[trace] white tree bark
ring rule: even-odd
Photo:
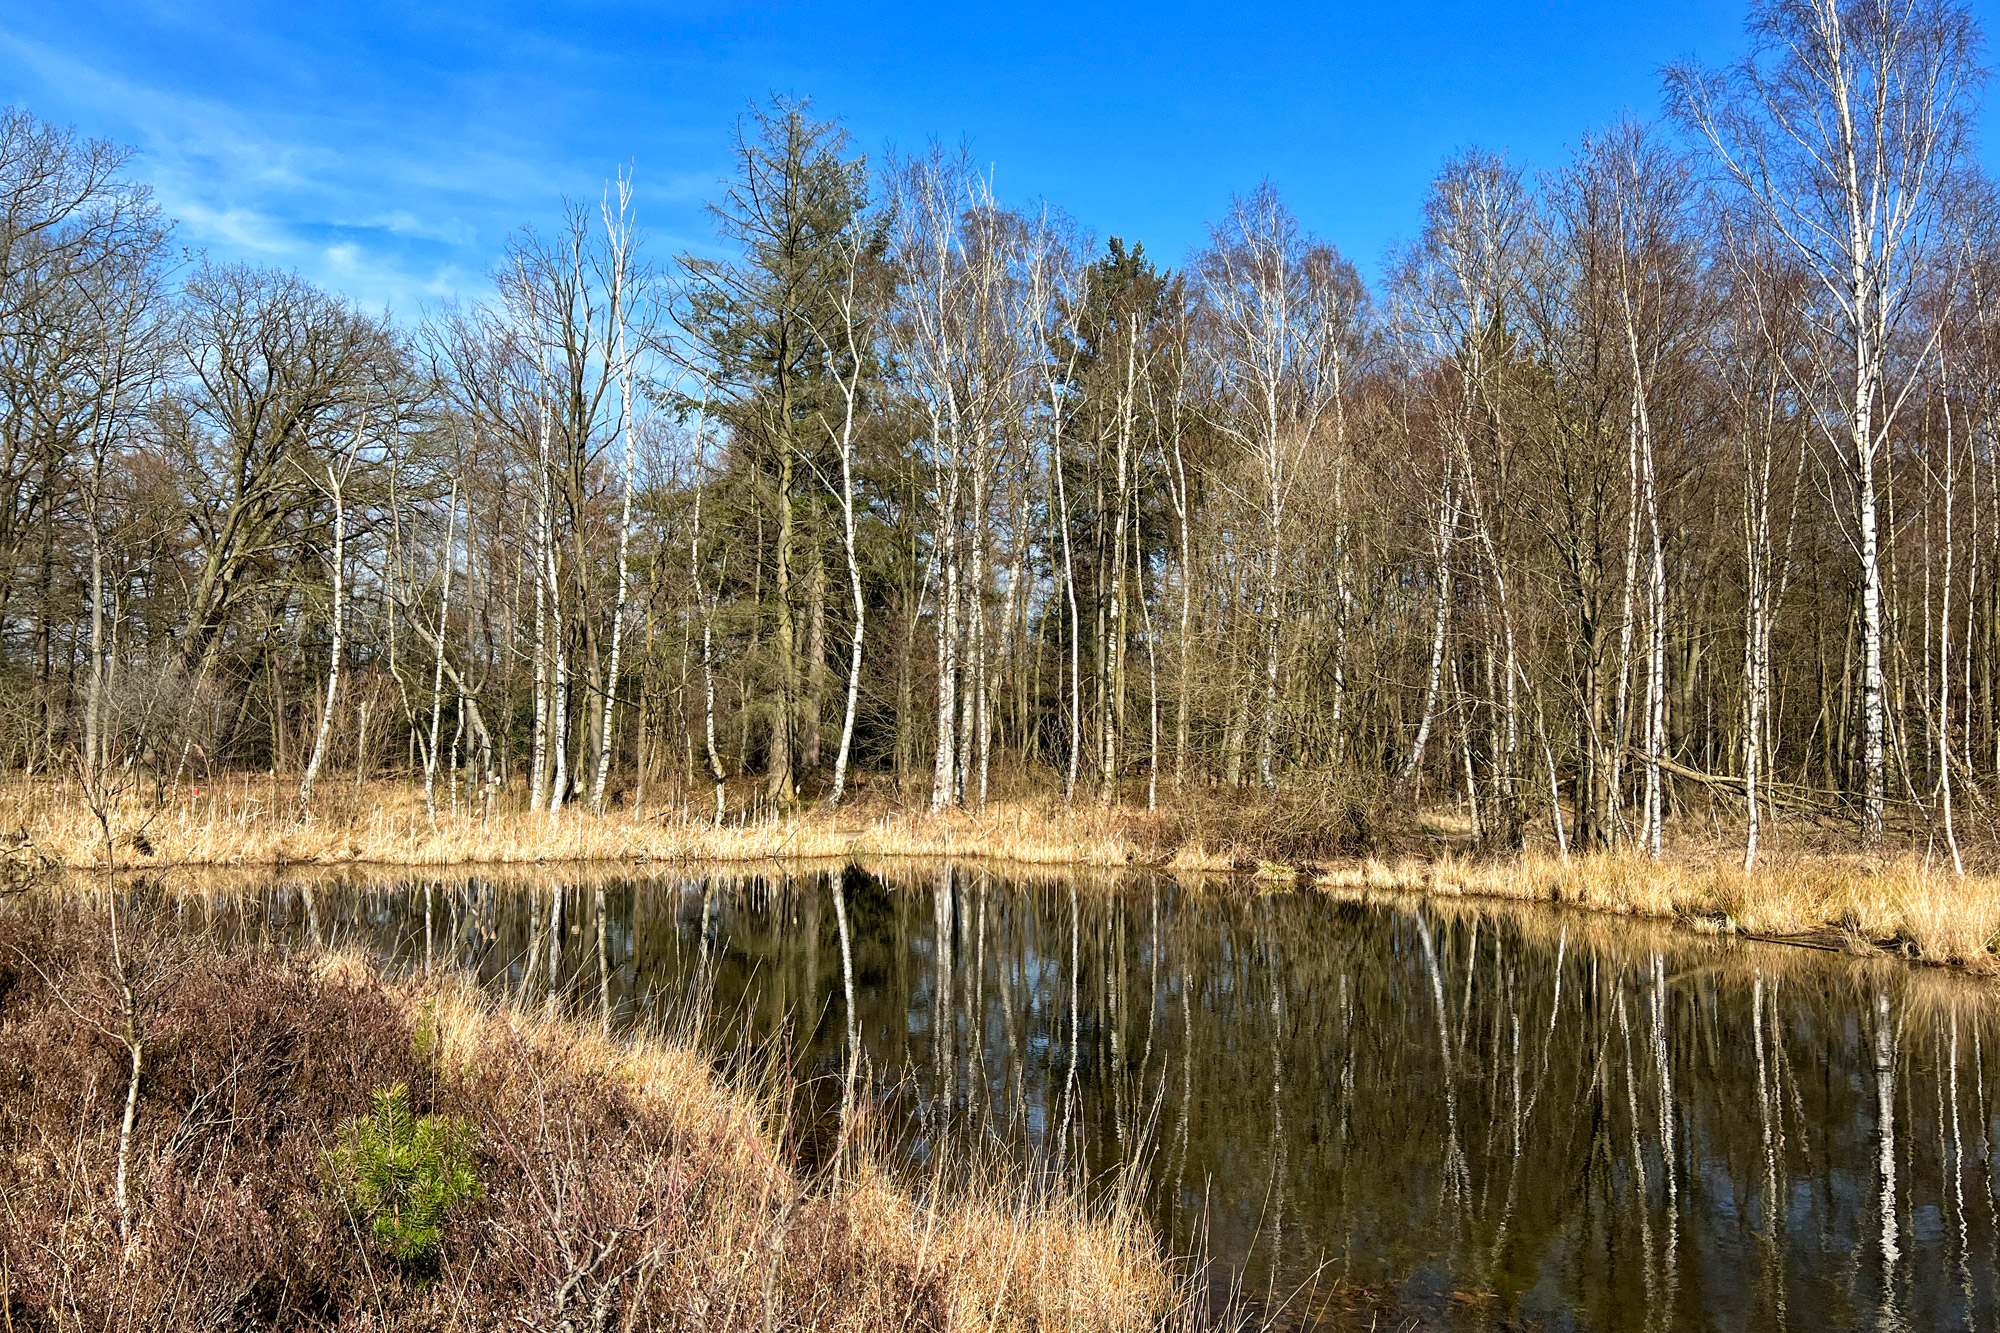
[[[1429,670],[1419,724],[1401,772],[1401,781],[1410,782],[1418,778],[1433,724],[1441,689],[1447,648],[1450,605],[1452,593],[1451,549],[1456,533],[1459,511],[1451,464],[1448,454],[1444,464],[1445,475],[1433,545],[1436,591],[1434,606]]]
[[[853,623],[841,729],[832,782],[826,803],[830,807],[838,805],[845,791],[857,714],[866,627],[866,604],[859,562],[854,489],[854,427],[863,361],[859,335],[859,291],[860,239],[858,235],[849,242],[845,283],[838,298],[848,359],[847,373],[837,378],[842,392],[843,416],[837,439],[840,468],[840,494],[843,550],[852,602]]]
[[[1817,282],[1832,309],[1811,345],[1818,371],[1808,389],[1822,406],[1814,418],[1843,458],[1853,499],[1853,538],[1861,573],[1862,703],[1861,842],[1873,846],[1882,838],[1886,789],[1883,613],[1878,468],[1896,413],[1917,382],[1940,333],[1944,302],[1929,308],[1911,299],[1912,288],[1948,259],[1945,202],[1969,147],[1971,97],[1979,80],[1976,29],[1964,11],[1949,6],[1899,5],[1887,0],[1804,0],[1773,11],[1760,32],[1761,49],[1730,79],[1678,67],[1668,80],[1678,114],[1707,139],[1726,172]],[[1902,380],[1891,384],[1890,346],[1907,329],[1924,352],[1901,360]]]
[[[603,207],[610,263],[610,304],[608,316],[613,332],[613,354],[621,397],[621,418],[624,446],[621,508],[615,594],[610,631],[609,660],[605,679],[597,764],[590,797],[593,812],[602,815],[611,757],[620,678],[622,638],[629,590],[629,556],[636,457],[637,425],[633,390],[637,364],[628,346],[628,326],[631,320],[631,260],[633,237],[630,178],[621,172],[617,182],[618,207],[614,218],[608,202]]]
[[[1952,582],[1954,574],[1954,517],[1956,494],[1955,423],[1951,404],[1949,375],[1941,352],[1939,356],[1940,384],[1945,426],[1943,473],[1943,550],[1941,591],[1938,618],[1938,667],[1934,750],[1938,758],[1937,793],[1942,820],[1956,876],[1964,878],[1964,861],[1956,835],[1953,802],[1950,694],[1952,686],[1950,663]]]
[[[541,811],[546,803],[549,748],[549,677],[550,645],[548,625],[556,590],[548,581],[553,555],[551,476],[551,411],[548,396],[547,361],[538,330],[528,330],[536,343],[537,456],[535,490],[536,514],[532,565],[534,573],[533,712],[529,785],[529,812]],[[523,292],[532,291],[524,272],[519,279]]]
[[[1064,803],[1073,803],[1080,778],[1084,719],[1080,665],[1081,631],[1065,470],[1066,390],[1073,378],[1082,341],[1076,326],[1083,307],[1083,287],[1072,247],[1045,216],[1037,221],[1029,261],[1030,315],[1048,421],[1047,468],[1054,542],[1060,547],[1061,585],[1067,628],[1068,751],[1064,782]]]
[[[326,467],[326,486],[334,507],[330,581],[330,621],[331,637],[329,666],[321,716],[314,743],[301,783],[299,799],[302,812],[309,814],[314,788],[327,751],[337,699],[345,647],[345,485],[349,471],[359,452],[361,436],[357,426],[352,446],[338,471],[330,462]]]
[[[424,756],[424,793],[427,816],[434,824],[436,816],[435,785],[445,669],[446,644],[449,618],[452,575],[455,564],[454,549],[456,537],[457,499],[458,489],[455,481],[452,487],[446,537],[441,556],[442,572],[437,627],[433,642],[434,666],[428,740]]]
[[[1258,749],[1259,780],[1267,790],[1276,787],[1279,670],[1282,647],[1286,511],[1305,451],[1310,447],[1323,413],[1338,399],[1359,299],[1359,278],[1330,248],[1306,238],[1268,185],[1246,199],[1237,199],[1200,262],[1201,289],[1221,333],[1208,342],[1212,368],[1228,402],[1216,424],[1251,456],[1258,478],[1253,504],[1264,528],[1262,607],[1263,645],[1263,724]]]
[[[1068,622],[1069,751],[1065,777],[1065,803],[1073,802],[1080,775],[1082,740],[1084,720],[1080,665],[1081,630],[1067,494],[1061,429],[1058,424],[1052,439],[1051,469],[1057,503],[1056,522],[1061,541],[1063,590]]]
[[[1662,768],[1665,724],[1665,643],[1667,635],[1667,585],[1656,476],[1654,441],[1649,402],[1651,380],[1641,352],[1639,318],[1630,287],[1621,282],[1620,298],[1632,385],[1631,419],[1637,456],[1637,486],[1640,509],[1650,542],[1646,594],[1648,612],[1645,738],[1645,780],[1641,842],[1653,859],[1662,855],[1664,792]],[[1628,544],[1628,568],[1634,554]],[[1641,513],[1635,513],[1631,522],[1636,525]]]
[[[1118,679],[1125,638],[1124,571],[1130,495],[1130,451],[1136,413],[1137,331],[1125,327],[1126,354],[1124,376],[1118,396],[1119,425],[1115,450],[1114,518],[1108,585],[1108,617],[1099,661],[1107,674],[1106,700],[1101,721],[1100,763],[1101,769],[1100,803],[1108,807],[1115,799],[1119,770],[1119,742],[1124,720],[1122,714],[1122,681]]]

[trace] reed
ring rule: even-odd
[[[372,783],[358,799],[324,803],[305,814],[289,789],[264,779],[235,777],[155,802],[126,798],[114,815],[114,868],[369,864],[420,867],[608,861],[722,862],[868,857],[988,857],[1039,866],[1118,865],[1150,858],[1147,828],[1158,821],[1131,812],[1027,801],[935,815],[891,802],[858,802],[830,811],[814,806],[780,814],[735,814],[719,824],[697,812],[612,809],[599,816],[574,807],[555,815],[503,807],[485,816],[446,809],[428,813],[417,789],[401,783]],[[0,832],[11,830],[24,851],[71,870],[108,867],[102,830],[76,786],[61,781],[0,786]]]
[[[1712,846],[1683,846],[1659,860],[1631,852],[1598,852],[1565,856],[1538,849],[1495,858],[1372,859],[1321,871],[1316,878],[1323,885],[1550,903],[1605,913],[1663,919],[1709,933],[1736,934],[1831,945],[1859,952],[1886,950],[1924,961],[1985,972],[2000,971],[2000,878],[1988,873],[1960,875],[1910,852],[1865,856],[1851,853],[1805,852],[1770,858],[1749,874],[1742,870],[1734,852]]]
[[[738,1253],[784,1253],[801,1207],[815,1211],[814,1227],[843,1237],[854,1272],[815,1280],[831,1290],[792,1293],[787,1305],[821,1312],[815,1320],[783,1320],[784,1326],[862,1327],[899,1325],[923,1313],[919,1293],[946,1329],[1140,1330],[1204,1324],[1191,1286],[1170,1268],[1145,1220],[1116,1192],[1094,1207],[1075,1191],[1037,1176],[1015,1178],[990,1160],[968,1170],[968,1152],[949,1144],[936,1145],[940,1166],[909,1182],[865,1132],[856,1135],[840,1171],[811,1186],[785,1161],[789,1099],[775,1086],[783,1077],[770,1071],[725,1083],[691,1040],[651,1033],[609,1035],[594,1025],[498,1002],[467,979],[449,973],[443,980],[392,987],[409,1014],[435,1031],[439,1057],[461,1070],[489,1069],[526,1059],[541,1078],[577,1085],[606,1076],[640,1104],[666,1116],[680,1142],[700,1145],[704,1171],[730,1203],[713,1245],[717,1264]],[[835,1292],[859,1279],[893,1282],[903,1291],[876,1294],[881,1303],[867,1319],[840,1305]]]
[[[1659,861],[1630,851],[1560,855],[1543,846],[1508,855],[1472,856],[1468,829],[1448,812],[1424,812],[1390,834],[1406,851],[1340,855],[1342,811],[1280,802],[1193,796],[1160,812],[1026,796],[974,811],[931,812],[870,794],[832,811],[816,806],[758,815],[737,811],[720,823],[687,808],[533,813],[504,804],[489,815],[425,809],[419,789],[399,782],[376,782],[303,813],[292,790],[266,777],[235,775],[152,802],[130,797],[116,813],[115,868],[331,866],[445,867],[647,862],[683,865],[783,862],[983,859],[1069,871],[1147,865],[1186,875],[1251,871],[1269,879],[1556,903],[1597,911],[1669,919],[1702,931],[1816,940],[1858,950],[1888,949],[1925,962],[2000,971],[2000,874],[1986,864],[1961,877],[1941,860],[1904,849],[1866,855],[1801,839],[1744,873],[1727,838],[1682,834]],[[73,870],[106,869],[103,833],[77,787],[64,781],[16,782],[0,786],[0,833],[11,829],[16,858]]]

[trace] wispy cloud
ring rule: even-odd
[[[590,197],[591,178],[556,159],[544,141],[520,132],[515,117],[499,107],[479,121],[440,116],[423,106],[353,99],[256,101],[185,90],[138,58],[117,62],[81,58],[51,42],[0,33],[0,70],[38,112],[134,145],[136,174],[150,182],[164,211],[178,222],[181,242],[221,260],[285,265],[368,306],[385,306],[410,314],[436,300],[479,293],[508,233],[540,217],[551,217],[566,191]],[[714,174],[684,171],[648,185],[647,195],[675,211],[695,214]],[[283,62],[286,51],[250,52],[260,62]]]

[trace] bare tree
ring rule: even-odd
[[[1491,763],[1501,841],[1513,843],[1520,837],[1519,753],[1521,725],[1520,686],[1523,675],[1512,588],[1496,510],[1506,493],[1509,424],[1500,409],[1499,379],[1509,354],[1507,313],[1523,286],[1528,208],[1518,173],[1493,156],[1474,152],[1448,164],[1433,185],[1422,239],[1401,259],[1396,280],[1401,325],[1424,351],[1439,402],[1434,411],[1451,458],[1454,512],[1468,521],[1480,556],[1497,632],[1489,640],[1489,660],[1500,713]]]
[[[1285,518],[1303,458],[1323,417],[1341,397],[1359,333],[1365,295],[1356,272],[1332,247],[1306,236],[1268,183],[1249,196],[1235,200],[1197,264],[1202,294],[1214,331],[1205,344],[1222,397],[1213,414],[1218,427],[1238,442],[1251,459],[1257,488],[1251,501],[1263,523],[1264,711],[1259,753],[1259,779],[1267,789],[1276,785]]]
[[[872,356],[873,334],[864,304],[868,294],[863,282],[867,265],[879,261],[880,235],[857,214],[832,241],[842,263],[831,301],[832,329],[820,332],[820,344],[829,363],[827,373],[839,391],[838,426],[821,418],[837,452],[839,471],[837,497],[840,505],[842,549],[848,576],[853,619],[839,742],[826,805],[838,806],[846,787],[861,689],[867,606],[860,562],[856,496],[856,429],[863,396],[863,381]]]
[[[602,209],[606,235],[607,345],[620,395],[620,427],[624,444],[615,596],[611,616],[609,662],[605,673],[597,764],[590,795],[593,812],[603,813],[606,783],[612,758],[614,717],[620,689],[621,652],[629,597],[629,571],[637,445],[640,426],[635,395],[638,349],[651,341],[650,325],[644,322],[650,275],[635,261],[636,240],[630,177],[621,174],[616,185],[616,211],[607,200]],[[643,322],[635,338],[632,327],[636,319]]]
[[[1968,10],[1950,0],[1776,0],[1753,7],[1750,28],[1757,47],[1739,66],[1720,73],[1679,65],[1667,75],[1673,113],[1709,143],[1720,167],[1761,223],[1778,232],[1816,280],[1822,300],[1808,306],[1819,369],[1811,385],[1828,396],[1820,428],[1842,464],[1851,492],[1851,533],[1862,579],[1862,842],[1873,845],[1882,837],[1885,795],[1884,598],[1879,507],[1880,468],[1889,430],[1931,358],[1924,354],[1896,367],[1891,350],[1898,336],[1912,334],[1927,348],[1937,337],[1936,325],[1913,327],[1923,316],[1915,298],[1931,269],[1953,258],[1943,214],[1968,150],[1971,100],[1979,80],[1976,29]]]
[[[1007,335],[1005,313],[999,306],[1010,266],[1002,230],[990,224],[995,208],[987,182],[960,154],[953,158],[934,146],[926,156],[890,164],[895,200],[889,253],[899,284],[895,315],[888,324],[890,343],[909,371],[909,390],[925,423],[935,535],[932,556],[936,589],[937,735],[931,801],[933,811],[962,802],[974,731],[977,681],[984,675],[985,577],[983,530],[989,477],[1003,404],[1018,384],[1018,348]]]
[[[330,644],[326,686],[320,720],[309,759],[301,779],[299,798],[301,812],[309,814],[316,780],[325,759],[339,693],[342,660],[346,650],[346,488],[363,443],[363,426],[355,425],[349,449],[335,461],[324,462],[324,489],[333,507],[332,541],[328,558],[330,581]]]

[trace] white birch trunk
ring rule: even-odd
[[[545,552],[546,576],[550,590],[550,647],[552,663],[549,709],[548,743],[552,765],[547,801],[547,813],[552,824],[557,820],[568,796],[569,779],[568,748],[569,662],[562,615],[560,573],[555,542],[551,540]]]
[[[958,564],[957,498],[958,478],[955,463],[941,481],[937,542],[941,575],[941,589],[936,629],[938,674],[936,747],[930,808],[933,814],[954,803],[957,787],[957,681],[961,632],[960,579]]]
[[[826,803],[830,809],[841,801],[845,789],[856,721],[866,628],[866,606],[858,556],[853,473],[853,434],[862,361],[856,333],[857,313],[855,306],[859,247],[851,252],[842,314],[849,357],[849,374],[842,382],[843,419],[838,442],[841,473],[840,492],[843,548],[853,606],[853,623],[841,729],[831,788]]]
[[[1450,559],[1458,518],[1458,504],[1448,458],[1445,481],[1434,545],[1437,585],[1432,628],[1430,663],[1419,725],[1400,777],[1405,782],[1416,780],[1420,772],[1441,689],[1446,651],[1452,581]]]
[[[1122,658],[1125,634],[1124,581],[1123,575],[1128,517],[1129,453],[1135,408],[1136,334],[1126,329],[1127,353],[1124,384],[1120,396],[1120,421],[1115,454],[1115,518],[1109,578],[1108,624],[1101,657],[1108,675],[1101,735],[1101,804],[1109,806],[1115,798],[1118,775],[1118,747],[1123,724],[1122,681],[1112,679]]]
[[[341,664],[344,654],[344,605],[345,513],[344,498],[345,466],[338,474],[329,463],[327,467],[327,484],[334,506],[334,536],[331,560],[331,632],[330,659],[322,712],[314,743],[301,783],[299,799],[302,812],[309,814],[314,788],[327,751],[338,694]],[[99,552],[93,543],[93,568],[96,575]],[[97,627],[95,613],[93,619],[93,648],[95,652]],[[359,451],[358,431],[354,450]]]
[[[536,520],[533,560],[535,600],[533,644],[533,713],[529,786],[529,810],[532,814],[545,808],[549,739],[549,642],[548,625],[554,591],[548,580],[552,549],[550,408],[546,396],[546,359],[537,357],[541,376],[537,388],[538,419],[537,442]]]
[[[1942,353],[1940,356],[1940,381],[1944,406],[1945,434],[1942,586],[1938,616],[1938,675],[1936,699],[1936,732],[1935,751],[1938,756],[1938,801],[1956,876],[1964,878],[1964,864],[1955,829],[1953,803],[1950,693],[1951,592],[1954,569],[1955,450],[1954,421]]]
[[[451,496],[446,539],[442,554],[441,594],[436,635],[434,641],[434,667],[432,697],[427,746],[424,758],[424,791],[427,816],[434,825],[436,814],[435,785],[445,666],[445,647],[449,613],[457,512],[457,486],[454,482]]]
[[[611,250],[611,288],[609,317],[615,333],[614,356],[618,370],[625,449],[615,595],[610,632],[609,661],[605,679],[597,766],[590,797],[593,812],[602,815],[611,757],[620,674],[622,638],[628,592],[629,555],[636,456],[636,426],[633,387],[635,364],[628,350],[629,299],[629,260],[632,235],[630,217],[631,183],[622,173],[618,183],[619,206],[615,223],[607,205],[603,212]]]
[[[1080,669],[1080,621],[1063,462],[1062,436],[1059,417],[1053,442],[1051,467],[1054,477],[1058,514],[1057,519],[1062,548],[1064,590],[1069,626],[1069,688],[1071,723],[1069,730],[1069,751],[1065,782],[1065,803],[1073,802],[1080,774],[1082,728],[1084,724]]]

